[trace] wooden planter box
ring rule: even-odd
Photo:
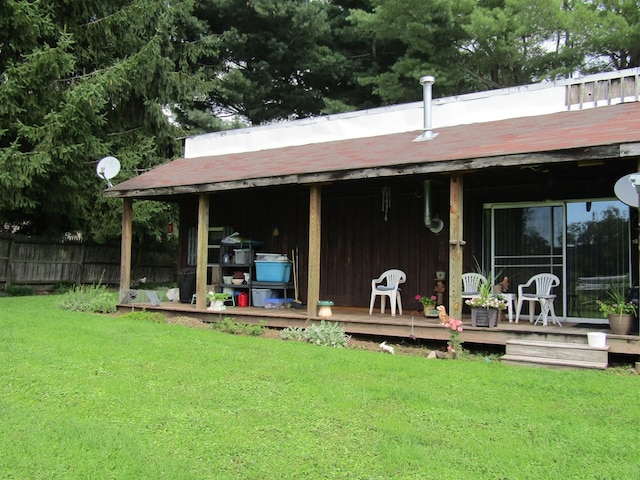
[[[472,326],[475,327],[497,327],[498,317],[499,310],[495,308],[479,308],[471,308]]]

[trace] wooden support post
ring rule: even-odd
[[[209,205],[209,194],[199,194],[198,217],[197,252],[196,277],[196,309],[206,309],[206,296],[207,292],[206,288],[207,276],[208,248]]]
[[[308,280],[307,303],[307,316],[316,316],[317,301],[319,301],[320,279],[321,232],[321,186],[316,184],[311,186],[310,192],[309,213],[309,240],[308,263]]]
[[[123,207],[122,227],[121,248],[120,275],[119,300],[122,302],[126,296],[126,291],[130,289],[131,281],[132,235],[133,209],[133,202],[132,198],[124,198]]]
[[[449,290],[449,315],[460,320],[462,311],[462,273],[463,247],[466,243],[463,239],[463,177],[460,175],[451,175],[450,180],[450,239],[449,268],[450,275]]]

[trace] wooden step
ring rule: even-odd
[[[513,340],[506,341],[506,355],[501,359],[504,363],[524,365],[535,365],[562,368],[588,368],[605,369],[608,364],[608,346],[598,348],[582,343],[569,343],[528,340]]]
[[[537,367],[577,369],[599,369],[603,370],[607,368],[608,363],[583,361],[566,359],[558,359],[539,357],[533,357],[514,355],[505,355],[501,358],[501,362],[509,365],[532,366]]]

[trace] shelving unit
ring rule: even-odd
[[[246,291],[249,297],[249,303],[251,306],[251,295],[252,279],[255,278],[255,272],[254,263],[255,251],[252,246],[246,246],[242,243],[231,245],[221,244],[219,261],[221,269],[221,279],[220,283],[221,291],[225,291],[224,288],[233,289],[234,292],[241,291]],[[224,277],[231,276],[238,271],[249,274],[249,280],[238,285],[231,282],[226,282]],[[243,250],[243,257],[239,263],[236,263],[236,255],[235,250]]]
[[[278,282],[258,281],[257,277],[255,261],[255,247],[261,246],[261,242],[249,242],[251,243],[223,244],[220,245],[220,254],[219,263],[221,272],[220,275],[220,291],[224,292],[227,289],[233,289],[234,295],[239,291],[248,293],[249,306],[254,306],[252,289],[269,289],[283,292],[283,298],[292,298],[288,295],[293,291],[293,285],[291,281],[287,282]],[[249,274],[249,279],[238,285],[224,281],[225,277],[231,276],[238,271]],[[238,254],[235,250],[242,250],[242,259],[236,264]]]
[[[231,233],[231,227],[225,226],[213,226],[208,228],[207,255],[207,285],[216,285],[221,283],[222,279],[222,271],[220,263],[221,258],[221,250],[222,246],[221,242],[223,238]]]

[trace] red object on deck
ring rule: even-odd
[[[241,307],[247,307],[248,305],[248,293],[244,292],[242,292],[238,294],[238,306]]]

